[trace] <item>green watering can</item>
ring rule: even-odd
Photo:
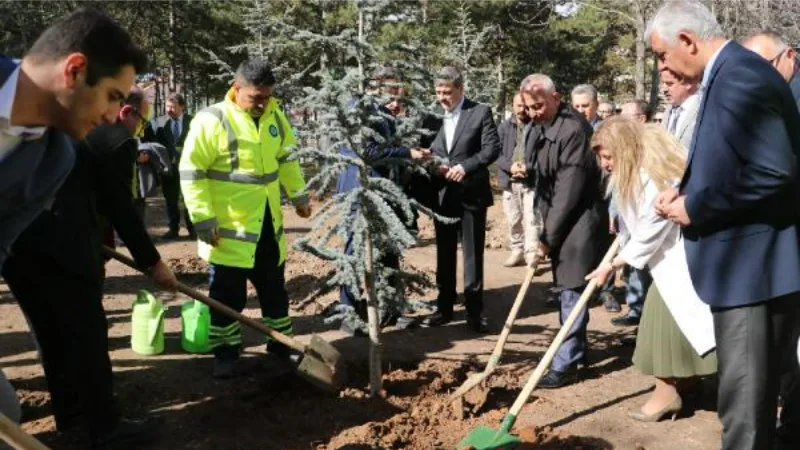
[[[211,349],[209,340],[210,320],[210,311],[208,306],[198,301],[193,300],[189,300],[182,305],[181,318],[181,326],[182,330],[181,341],[181,345],[184,350],[190,353],[208,353]]]
[[[131,345],[134,352],[141,355],[147,356],[161,354],[164,350],[164,317],[165,309],[161,301],[146,290],[140,290],[133,305],[132,318],[132,322]]]

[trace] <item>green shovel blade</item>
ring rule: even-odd
[[[458,443],[457,450],[466,449],[482,450],[501,449],[510,449],[516,444],[522,441],[515,436],[506,432],[499,431],[485,426],[479,426]]]

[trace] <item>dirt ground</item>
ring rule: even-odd
[[[491,352],[498,334],[477,336],[464,325],[463,309],[457,309],[456,322],[438,329],[384,330],[385,398],[368,398],[367,339],[346,337],[318,314],[335,299],[336,292],[315,295],[329,267],[312,257],[291,250],[287,266],[287,285],[292,301],[295,332],[305,341],[315,332],[334,344],[347,358],[349,378],[346,388],[337,395],[322,393],[296,377],[290,369],[264,353],[263,338],[247,330],[241,376],[222,383],[211,378],[212,357],[186,354],[180,347],[180,306],[187,298],[159,291],[144,277],[117,263],[109,263],[104,303],[109,320],[110,350],[115,372],[115,388],[126,415],[136,416],[148,413],[161,417],[164,426],[156,440],[137,449],[325,450],[422,449],[454,448],[457,442],[478,425],[497,427],[530,373],[558,330],[558,314],[542,305],[551,274],[543,273],[535,279],[509,340],[501,365],[484,388],[470,395],[458,408],[446,403],[447,395],[465,380],[470,371],[480,370]],[[676,422],[638,423],[626,416],[644,402],[654,382],[631,367],[632,348],[623,346],[619,339],[635,330],[615,328],[608,322],[613,315],[596,306],[591,310],[589,369],[583,372],[579,383],[557,390],[537,390],[523,410],[513,431],[526,439],[519,449],[648,450],[719,449],[720,426],[715,413],[713,393],[688,406]],[[27,325],[6,286],[0,282],[0,365],[16,387],[23,403],[23,428],[55,449],[83,449],[81,436],[56,433],[46,384]],[[504,269],[506,228],[499,200],[490,210],[485,263],[485,306],[495,333],[499,331],[524,275],[525,268]],[[165,354],[142,358],[130,350],[130,308],[138,289],[150,289],[168,305]],[[184,282],[206,289],[206,263],[196,257],[195,244],[184,238],[176,242],[158,242],[158,249]],[[421,245],[409,251],[404,262],[432,275],[436,267],[431,223],[422,218]],[[162,201],[154,198],[148,206],[148,224],[154,237],[166,231]],[[286,230],[290,241],[309,230],[309,223],[285,208]],[[258,318],[258,303],[252,290],[245,314]],[[428,291],[420,300],[433,301],[436,293]]]

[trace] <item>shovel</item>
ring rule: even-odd
[[[549,347],[543,358],[530,376],[526,384],[502,422],[498,430],[483,426],[479,426],[458,443],[457,449],[489,450],[494,449],[508,449],[522,441],[510,433],[519,413],[540,381],[545,371],[550,365],[558,349],[561,345],[572,326],[582,312],[588,301],[598,286],[596,280],[591,280],[560,329],[554,340]],[[604,257],[602,263],[609,263],[618,250],[619,242],[616,238]]]
[[[49,448],[33,437],[25,433],[19,426],[10,419],[1,413],[0,414],[0,441],[4,441],[16,450],[49,450]]]
[[[316,335],[312,336],[310,343],[306,346],[297,340],[273,330],[259,321],[245,316],[229,307],[182,283],[178,283],[178,291],[207,305],[211,308],[254,329],[303,354],[299,364],[295,369],[298,375],[320,389],[331,392],[338,392],[345,382],[346,375],[341,355],[332,345]],[[141,271],[132,259],[104,245],[103,250],[104,254],[134,269]]]
[[[536,271],[541,259],[538,253],[532,262],[529,266],[523,283],[512,306],[502,331],[486,366],[482,372],[472,374],[468,378],[450,397],[448,401],[452,402],[460,398],[473,388],[477,386],[491,374],[497,366],[510,333],[519,311]]]

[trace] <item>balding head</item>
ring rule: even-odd
[[[749,36],[743,40],[742,44],[750,50],[758,54],[776,68],[787,82],[791,79],[795,71],[795,62],[796,52],[786,41],[781,35],[772,31],[763,31]]]
[[[649,105],[644,100],[635,100],[623,104],[621,108],[620,116],[625,117],[645,123],[649,120],[650,116]]]

